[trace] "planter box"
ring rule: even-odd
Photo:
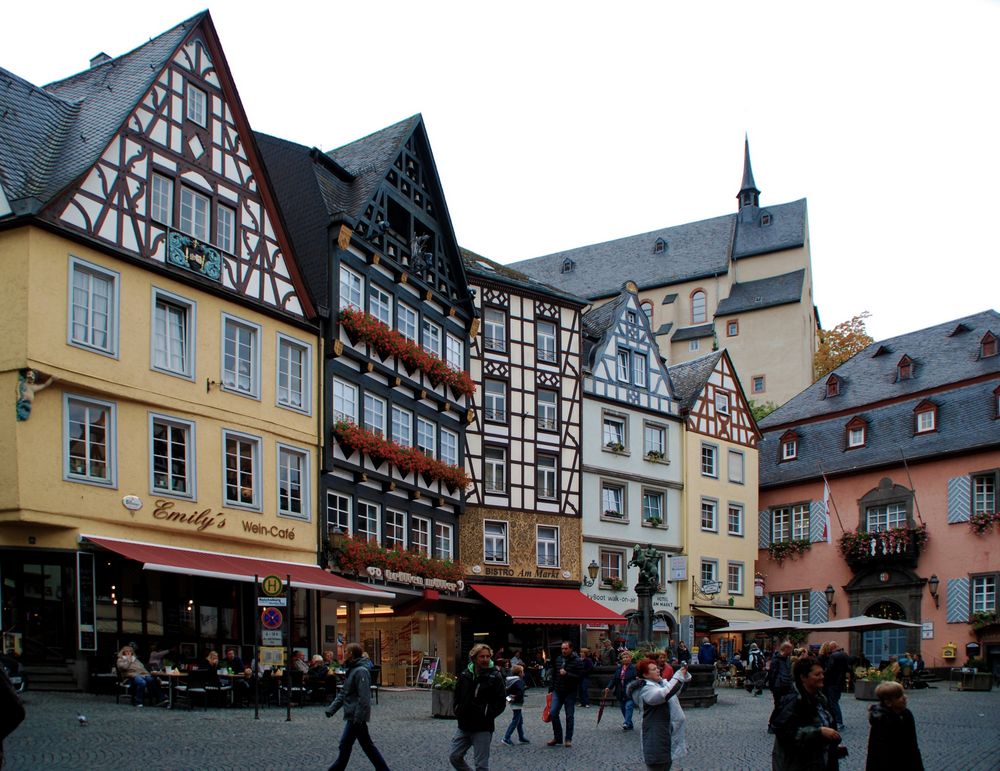
[[[446,690],[431,688],[431,699],[432,717],[451,719],[455,719],[454,708],[454,690]]]
[[[992,673],[986,673],[978,672],[974,674],[963,676],[960,689],[964,691],[989,691],[992,689],[993,677]]]
[[[854,697],[859,700],[876,701],[875,690],[879,682],[872,680],[856,680],[854,687]]]

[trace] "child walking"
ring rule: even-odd
[[[513,665],[511,669],[511,675],[506,678],[506,688],[507,700],[510,704],[512,711],[512,719],[502,740],[505,745],[514,746],[511,737],[516,729],[520,743],[530,743],[524,734],[522,710],[524,705],[525,683],[523,676],[524,670],[521,665]]]
[[[870,732],[866,768],[870,771],[892,768],[898,771],[923,771],[922,759],[917,740],[914,718],[907,706],[907,698],[901,684],[896,682],[883,682],[874,690],[879,703],[869,707]]]

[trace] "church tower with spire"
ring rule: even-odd
[[[743,176],[741,187],[737,197],[739,202],[739,221],[744,222],[753,222],[756,218],[759,211],[759,202],[760,190],[756,187],[753,176],[750,157],[748,136],[745,136],[745,152]]]

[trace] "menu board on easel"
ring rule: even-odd
[[[93,651],[97,650],[96,639],[96,609],[95,564],[94,555],[86,552],[77,552],[77,583],[78,595],[77,599],[78,619],[79,651]]]
[[[436,657],[428,657],[424,656],[421,661],[417,676],[416,683],[417,687],[431,687],[435,676],[439,667],[440,659]]]

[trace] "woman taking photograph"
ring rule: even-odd
[[[669,771],[672,763],[671,730],[671,712],[669,701],[677,696],[684,684],[691,679],[686,666],[682,664],[669,680],[662,677],[657,663],[651,659],[643,659],[636,665],[637,677],[626,689],[636,706],[642,709],[642,721],[640,737],[643,760],[648,771]]]

